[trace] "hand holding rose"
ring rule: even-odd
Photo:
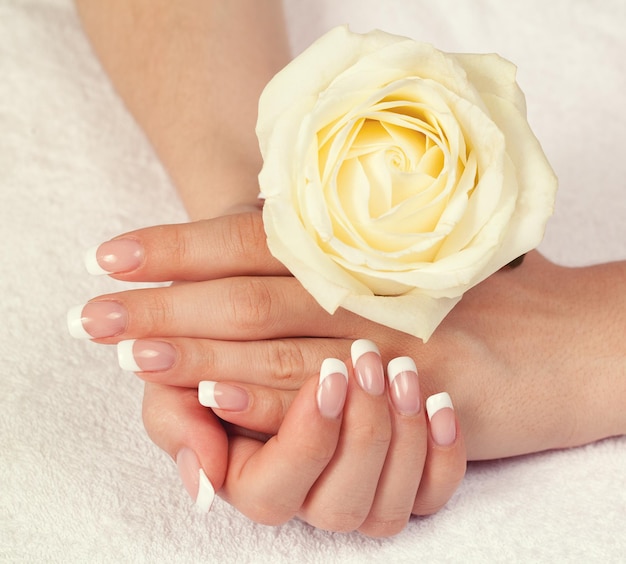
[[[159,403],[147,398],[146,409],[155,416],[147,421],[148,428],[164,433],[160,418],[166,409],[175,409],[181,421],[188,420],[177,407],[183,397],[210,373],[212,380],[248,383],[250,394],[258,394],[257,404],[266,406],[259,418],[229,414],[229,421],[274,434],[297,390],[315,372],[322,357],[348,358],[352,341],[363,336],[379,344],[383,362],[408,354],[417,362],[424,397],[445,389],[454,398],[455,408],[465,435],[469,459],[495,458],[575,445],[626,432],[626,422],[620,404],[625,393],[623,336],[626,320],[626,302],[621,288],[626,278],[626,264],[616,263],[577,269],[557,267],[533,251],[520,268],[498,272],[470,291],[425,345],[415,338],[340,309],[332,316],[320,308],[296,280],[270,255],[261,234],[263,227],[259,212],[194,223],[142,229],[118,238],[140,242],[142,258],[131,271],[112,274],[118,279],[136,282],[176,279],[191,282],[166,288],[152,288],[103,296],[89,303],[122,304],[123,322],[107,337],[98,333],[89,318],[99,314],[90,304],[81,309],[85,329],[102,342],[113,343],[130,339],[166,341],[173,351],[171,365],[139,374],[159,390]],[[268,384],[280,391],[279,396],[263,392]],[[110,256],[111,248],[108,242],[103,247]],[[176,250],[186,248],[185,256]]]
[[[126,280],[150,277],[161,279],[175,272],[191,281],[206,275],[209,280],[162,288],[129,291],[102,297],[74,311],[69,318],[71,330],[75,336],[97,337],[100,342],[118,342],[122,364],[154,384],[146,384],[144,419],[152,439],[177,460],[187,489],[204,509],[209,505],[214,485],[226,499],[250,517],[262,523],[277,524],[296,515],[319,527],[338,531],[357,530],[376,537],[400,532],[411,514],[429,514],[443,505],[455,490],[465,470],[465,448],[447,394],[435,394],[426,401],[427,421],[415,364],[407,357],[396,358],[388,365],[388,394],[379,350],[369,341],[352,342],[349,369],[338,359],[323,362],[319,380],[301,371],[295,381],[285,381],[283,389],[270,389],[258,379],[265,371],[247,370],[238,360],[254,360],[264,343],[221,341],[245,332],[251,340],[267,327],[252,302],[247,310],[240,300],[225,302],[219,291],[232,292],[232,279],[211,280],[210,265],[217,263],[203,252],[218,252],[224,259],[217,271],[236,275],[240,260],[231,254],[241,241],[225,238],[230,252],[214,246],[195,247],[206,235],[239,231],[260,223],[259,213],[182,226],[166,226],[137,231],[102,245],[88,264],[110,269],[113,263],[132,270],[116,276]],[[274,435],[267,443],[243,434],[226,435],[218,419],[197,401],[198,387],[200,402],[231,423]],[[194,261],[178,265],[163,251],[184,239],[188,240]],[[203,304],[215,331],[204,334],[196,314],[201,301],[200,289],[209,300]],[[202,361],[207,353],[229,368],[232,379]],[[265,250],[255,266],[269,270],[278,267]],[[164,311],[183,313],[190,306],[189,314],[178,315],[171,325],[161,316]],[[264,279],[241,278],[255,288]],[[276,336],[289,330],[277,325]],[[321,320],[330,317],[318,309]],[[218,303],[228,305],[220,314]],[[283,282],[298,282],[285,275]],[[168,347],[174,355],[164,354]]]
[[[156,443],[174,456],[185,446],[182,466],[202,466],[219,487],[226,472],[227,436],[213,413],[198,404],[196,386],[208,376],[220,384],[237,383],[250,402],[247,411],[218,411],[232,423],[288,438],[264,445],[249,438],[234,437],[233,468],[250,470],[240,482],[227,480],[223,491],[244,511],[280,482],[311,468],[324,473],[317,453],[351,437],[359,425],[320,435],[306,436],[309,453],[300,451],[295,423],[303,413],[317,418],[313,379],[323,357],[347,358],[352,340],[365,336],[379,344],[383,362],[408,353],[417,360],[423,397],[445,389],[451,393],[462,427],[467,430],[469,458],[487,458],[579,444],[626,431],[623,413],[624,379],[624,263],[574,270],[559,268],[532,252],[521,269],[496,274],[467,292],[468,288],[536,244],[552,205],[554,179],[524,119],[523,98],[514,83],[512,66],[494,56],[484,60],[497,70],[498,81],[489,80],[474,57],[446,55],[379,32],[360,38],[337,29],[331,40],[353,45],[353,51],[334,50],[326,60],[311,60],[305,76],[293,65],[281,73],[266,98],[259,130],[266,162],[261,185],[267,198],[265,224],[273,252],[288,265],[332,316],[268,253],[259,213],[206,222],[141,230],[122,237],[140,250],[121,272],[99,256],[95,262],[124,281],[181,280],[190,283],[99,297],[77,312],[81,332],[112,344],[122,339],[147,382],[144,409],[145,426]],[[255,200],[258,157],[248,127],[260,87],[280,65],[284,35],[268,13],[279,14],[278,4],[236,14],[242,28],[262,36],[259,42],[242,41],[230,31],[234,13],[224,10],[225,21],[214,22],[202,3],[173,3],[157,14],[147,5],[152,27],[121,34],[111,44],[98,22],[125,15],[130,8],[81,1],[81,16],[119,92],[148,135],[182,195],[193,218],[213,216]],[[213,68],[205,57],[224,54],[255,63],[240,76],[229,65],[214,67],[248,99],[220,98],[195,69]],[[444,502],[458,480],[458,473],[441,474],[441,458],[427,456],[424,465],[437,464],[439,501]],[[140,66],[157,52],[180,44],[197,46],[194,51],[169,52],[170,67]],[[277,482],[254,481],[271,467],[266,451],[286,463]],[[426,346],[397,328],[426,338],[466,290],[465,299],[449,314]],[[227,124],[235,140],[214,135],[223,115],[243,118]],[[408,60],[420,62],[421,79],[405,72]],[[299,509],[300,497],[281,510],[281,519]],[[303,497],[312,484],[300,480],[293,491]],[[144,104],[144,92],[157,92],[159,104]],[[123,247],[112,241],[104,253],[113,258]],[[301,97],[290,98],[294,68]],[[349,312],[344,307],[389,326],[385,327]],[[309,512],[306,518],[319,524],[320,513]],[[445,64],[429,76],[434,59]],[[358,101],[345,86],[357,84]],[[361,530],[377,533],[365,519]],[[376,413],[382,422],[396,412]],[[177,32],[194,28],[193,39]],[[315,259],[313,272],[302,258]],[[250,44],[267,47],[250,54]],[[138,13],[147,7],[132,3]]]

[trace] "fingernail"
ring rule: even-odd
[[[200,466],[197,456],[191,449],[184,447],[177,453],[176,462],[181,479],[185,488],[194,501],[198,510],[204,513],[209,512],[215,496],[215,489]]]
[[[135,372],[156,372],[170,369],[173,365],[176,359],[176,352],[173,346],[168,343],[162,341],[140,340],[124,340],[119,342],[117,346],[118,360],[120,367],[124,370]]]
[[[421,398],[418,375],[416,366],[411,357],[399,357],[392,360],[388,363],[387,372],[390,385],[390,392],[392,401],[397,411],[402,414],[410,416],[418,414],[421,407]]]
[[[317,399],[318,407],[322,416],[329,419],[334,419],[338,418],[342,411],[346,399],[348,379],[348,373],[346,365],[342,361],[332,358],[324,360],[321,366],[317,394]]]
[[[373,342],[365,339],[361,339],[354,342],[351,347],[351,358],[357,380],[362,388],[370,394],[375,396],[382,395],[385,389],[384,374],[379,350]]]
[[[86,268],[89,273],[95,275],[129,272],[134,270],[140,266],[144,257],[144,252],[143,248],[137,241],[130,239],[116,239],[92,248],[87,251],[84,258]]]
[[[222,409],[230,411],[244,411],[248,406],[249,400],[247,391],[239,387],[219,382],[209,381],[200,381],[198,389],[198,397],[200,404],[206,407]]]
[[[450,446],[456,439],[456,426],[454,410],[450,396],[445,391],[431,396],[426,401],[426,409],[430,423],[431,433],[434,441],[437,445],[444,446]]]
[[[74,337],[86,339],[110,337],[121,333],[126,327],[128,319],[127,313],[124,307],[119,303],[112,301],[102,301],[98,302],[91,302],[83,306],[77,306],[71,309],[67,315],[67,323],[70,334]]]

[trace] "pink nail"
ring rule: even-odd
[[[211,381],[200,381],[198,389],[198,399],[201,405],[207,407],[221,409],[231,411],[245,411],[249,403],[249,399],[247,391],[239,387],[223,383]]]
[[[128,317],[126,310],[121,304],[113,301],[101,301],[99,302],[91,302],[83,306],[78,306],[71,309],[67,315],[67,322],[69,331],[72,336],[76,338],[87,338],[85,339],[111,337],[124,331],[127,325]]]
[[[383,394],[385,389],[384,374],[380,354],[378,348],[372,341],[361,339],[354,342],[351,347],[351,358],[357,380],[362,388],[371,395],[378,396]]]
[[[400,413],[408,416],[412,416],[418,414],[421,408],[421,397],[417,369],[413,360],[409,357],[398,357],[389,362],[387,372],[390,384],[390,388],[391,398],[395,408]]]
[[[426,398],[426,410],[429,418],[432,437],[436,444],[442,446],[448,446],[454,443],[456,439],[456,426],[454,410],[450,397],[445,391]]]
[[[200,466],[197,456],[191,449],[184,447],[178,453],[176,457],[176,462],[182,482],[191,497],[195,502],[195,506],[202,512],[209,512],[215,495],[215,491],[213,486]]]
[[[119,364],[122,369],[134,372],[156,372],[168,370],[173,366],[176,360],[176,351],[173,346],[168,343],[162,341],[140,340],[125,340],[119,342],[117,346],[118,358]]]
[[[144,255],[143,247],[136,241],[131,239],[116,239],[102,244],[87,251],[85,255],[85,265],[88,272],[95,275],[128,272],[132,271],[139,267],[143,261]]]
[[[338,418],[342,411],[346,399],[348,379],[348,374],[346,366],[342,361],[332,358],[324,360],[321,367],[317,395],[317,399],[318,407],[322,416],[329,419],[334,419]]]

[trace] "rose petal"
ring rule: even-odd
[[[526,121],[524,97],[515,81],[515,66],[497,56],[449,55],[423,44],[381,32],[360,36],[342,28],[332,31],[270,82],[260,101],[258,131],[264,166],[258,181],[266,198],[264,217],[270,250],[329,312],[340,306],[373,320],[426,339],[467,289],[537,244],[553,205],[556,180]]]

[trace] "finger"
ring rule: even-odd
[[[408,357],[399,357],[389,362],[387,370],[388,376],[392,437],[382,473],[377,485],[376,495],[369,514],[363,524],[359,527],[359,531],[369,536],[384,537],[395,535],[405,528],[410,518],[421,478],[427,451],[427,426],[425,412],[422,405],[417,369],[413,360]]]
[[[199,383],[198,394],[198,400],[201,405],[212,408],[221,419],[239,427],[268,435],[273,435],[277,433],[287,413],[297,394],[297,391],[290,391],[278,390],[265,386],[258,386],[236,382],[220,382],[204,380]]]
[[[450,499],[463,479],[466,469],[466,454],[464,440],[449,395],[443,392],[429,397],[426,402],[426,409],[429,419],[428,451],[423,473],[412,512],[417,515],[426,515],[434,513],[443,507]]]
[[[299,389],[303,382],[319,370],[320,358],[346,358],[352,340],[315,338],[275,339],[256,341],[224,341],[208,339],[165,338],[161,339],[131,339],[117,343],[118,359],[121,368],[136,373],[146,381],[171,385],[196,388],[201,380],[237,381],[242,383],[264,385],[278,389],[291,390]]]
[[[341,426],[341,415],[347,392],[347,371],[345,365],[339,361],[331,359],[322,364],[319,378],[311,378],[302,388],[287,414],[278,434],[264,444],[246,437],[231,437],[229,468],[223,490],[224,498],[254,521],[266,524],[279,524],[293,517],[303,503],[309,491],[334,454]]]
[[[87,252],[85,260],[88,271],[94,274],[109,274],[118,279],[128,281],[143,281],[202,280],[251,274],[262,275],[289,275],[283,265],[271,256],[268,250],[260,211],[232,215],[189,223],[157,226],[136,230],[116,237]]]
[[[307,522],[319,528],[343,532],[357,530],[368,516],[374,497],[378,481],[385,462],[391,438],[391,425],[382,364],[378,353],[365,350],[350,373],[349,389],[344,412],[342,430],[335,455],[311,490],[300,514]]]
[[[167,453],[176,461],[183,484],[199,509],[203,511],[210,509],[214,494],[223,484],[227,469],[228,443],[225,431],[216,416],[198,403],[195,390],[165,386],[147,383],[144,390],[143,409],[144,426],[153,442]]]
[[[77,337],[98,339],[102,342],[114,343],[124,339],[159,337],[186,337],[228,340],[255,340],[286,337],[341,337],[365,322],[360,317],[341,309],[331,315],[322,309],[313,298],[293,277],[239,277],[161,287],[126,291],[99,297],[85,305],[72,308],[68,314],[68,324],[71,334]]]

